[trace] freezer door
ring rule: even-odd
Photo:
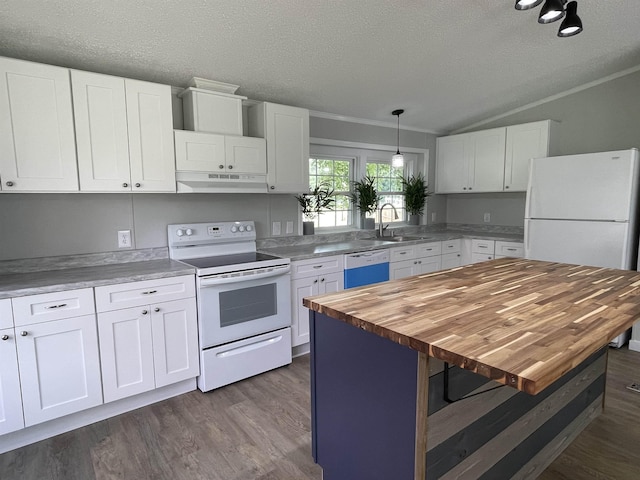
[[[534,159],[530,161],[529,182],[525,218],[534,218],[592,220],[607,220],[626,221],[633,217],[634,206],[637,200],[638,150],[630,150]]]
[[[562,221],[554,220],[525,220],[525,258],[530,259],[612,268],[633,269],[634,260],[629,253],[628,224],[612,222]]]

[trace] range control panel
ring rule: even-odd
[[[202,223],[180,224],[168,225],[168,234],[169,246],[184,244],[196,245],[211,244],[233,241],[255,241],[256,237],[254,221],[241,221],[237,222],[218,222]]]

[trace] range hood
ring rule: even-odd
[[[267,193],[267,188],[266,175],[244,174],[212,173],[206,172],[194,172],[176,171],[177,193]]]

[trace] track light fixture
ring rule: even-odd
[[[396,115],[398,118],[397,123],[398,121],[397,128],[397,153],[393,155],[391,163],[393,167],[397,167],[398,168],[403,167],[404,163],[404,158],[403,154],[399,150],[399,116],[404,113],[404,109],[399,109],[392,111],[392,115]]]
[[[567,0],[546,0],[540,11],[538,19],[538,23],[543,24],[551,23],[565,17],[558,32],[558,37],[568,37],[576,35],[583,30],[581,20],[577,13],[577,2],[573,1],[567,2]],[[516,0],[515,5],[515,10],[529,10],[541,4],[544,0]]]

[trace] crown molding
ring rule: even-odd
[[[462,133],[466,131],[509,116],[559,99],[588,89],[608,82],[640,71],[640,65],[621,71],[568,90],[525,105],[501,114],[489,118],[464,127],[451,132],[450,134]]]
[[[397,127],[397,122],[387,122],[358,118],[324,112],[310,110],[309,112],[310,116],[353,123],[384,127],[396,129]],[[399,130],[413,131],[437,135],[442,135],[444,132],[440,132],[412,127],[401,126]]]

